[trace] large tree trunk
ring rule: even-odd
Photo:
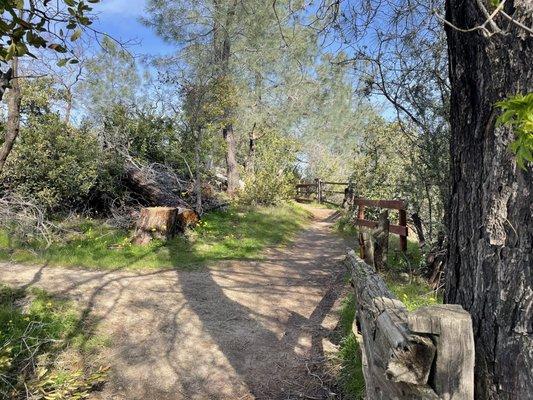
[[[223,136],[226,142],[227,149],[226,150],[227,178],[227,190],[230,195],[234,195],[238,191],[239,187],[239,176],[238,165],[236,156],[237,148],[236,144],[236,140],[232,125],[228,125],[223,131]]]
[[[213,40],[215,56],[215,61],[219,70],[219,78],[224,81],[227,81],[230,72],[231,40],[230,32],[233,24],[237,5],[237,1],[235,0],[227,4],[214,0],[214,11]],[[222,134],[226,144],[227,189],[227,191],[230,195],[234,195],[239,189],[239,173],[237,161],[237,147],[233,124],[229,122],[222,128]],[[224,119],[231,120],[234,110],[228,106],[224,111]]]
[[[8,100],[7,105],[8,111],[7,122],[5,128],[5,139],[1,149],[0,150],[0,175],[2,172],[6,161],[13,147],[15,141],[18,136],[20,128],[20,116],[21,94],[20,84],[18,76],[18,58],[14,57],[12,61],[11,71],[10,75],[16,79],[10,79],[10,86],[11,88],[8,93]]]
[[[476,344],[476,399],[530,399],[533,392],[533,317],[532,258],[533,235],[532,206],[533,177],[531,167],[526,170],[519,169],[507,146],[514,139],[511,129],[494,126],[498,113],[493,103],[515,94],[533,92],[533,38],[505,20],[497,19],[498,24],[508,33],[485,37],[479,31],[464,33],[447,26],[450,62],[451,96],[451,159],[452,187],[449,222],[449,250],[446,281],[446,302],[460,304],[472,314]],[[446,0],[447,21],[460,28],[470,28],[482,24],[486,19],[475,1]],[[531,26],[532,5],[530,0],[515,0],[506,2],[505,11]]]

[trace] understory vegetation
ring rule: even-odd
[[[195,268],[210,262],[222,260],[257,259],[266,247],[287,244],[299,229],[305,226],[309,219],[310,213],[295,203],[283,203],[275,207],[262,207],[236,206],[223,210],[206,213],[198,226],[168,241],[154,240],[149,245],[136,245],[131,243],[131,232],[126,229],[116,228],[94,219],[73,219],[62,224],[61,228],[66,234],[62,237],[58,237],[49,245],[38,238],[25,243],[10,239],[6,231],[0,232],[0,259],[26,263],[44,263],[48,265],[69,266],[104,269],[174,268],[179,269]]]
[[[107,369],[103,366],[97,366],[98,362],[95,358],[95,352],[108,344],[106,338],[93,333],[91,321],[82,319],[79,311],[72,302],[56,298],[39,289],[13,289],[0,284],[0,397],[6,399],[33,399],[37,400],[60,399],[83,399],[105,382]]]

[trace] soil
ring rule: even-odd
[[[93,271],[42,266],[26,266],[4,263],[0,264],[0,282],[18,286],[35,286],[77,301],[83,309],[83,317],[93,319],[97,330],[111,338],[111,345],[101,355],[101,359],[111,367],[109,381],[100,392],[94,394],[93,399],[179,400],[184,399],[327,399],[336,397],[323,379],[323,368],[328,349],[335,346],[329,341],[337,323],[335,310],[346,287],[345,270],[339,261],[346,252],[347,244],[331,230],[336,214],[332,210],[309,208],[315,216],[311,225],[297,236],[291,245],[267,250],[264,259],[257,261],[229,261],[208,266],[198,271],[161,270],[131,271]]]

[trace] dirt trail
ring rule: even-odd
[[[103,356],[112,367],[110,381],[96,398],[103,399],[175,400],[184,399],[281,399],[313,398],[327,398],[312,370],[313,361],[323,358],[323,340],[337,323],[330,310],[338,300],[343,284],[343,267],[337,262],[345,252],[346,246],[343,240],[332,232],[333,210],[311,209],[315,217],[310,227],[299,234],[289,247],[268,250],[264,261],[236,261],[219,263],[199,271],[179,271],[109,272],[0,264],[0,281],[17,286],[33,285],[79,301],[86,315],[98,320],[98,328],[112,337],[113,345]]]

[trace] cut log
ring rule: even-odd
[[[188,227],[196,225],[200,220],[199,216],[197,212],[191,209],[183,208],[178,208],[177,219],[177,224],[179,231],[183,232]]]
[[[189,209],[174,207],[148,207],[141,210],[140,215],[132,241],[135,244],[143,245],[148,243],[153,239],[167,240],[171,238],[178,232],[182,232],[188,227],[197,223],[199,220],[198,214],[194,211]]]

